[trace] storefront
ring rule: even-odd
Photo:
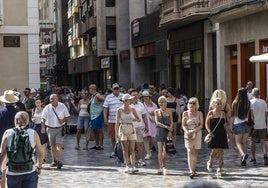
[[[189,97],[194,96],[198,97],[199,101],[204,99],[204,71],[203,52],[204,54],[203,45],[203,22],[199,22],[184,27],[176,30],[176,31],[170,33],[170,37],[169,41],[170,45],[170,53],[171,63],[170,67],[171,73],[172,87],[177,88],[181,88],[184,93]]]

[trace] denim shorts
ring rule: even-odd
[[[78,116],[77,125],[77,129],[78,129],[82,130],[84,127],[84,130],[87,130],[89,126],[90,118],[89,116],[84,116],[86,117],[82,116]]]
[[[251,126],[248,126],[246,122],[240,122],[242,123],[234,124],[233,129],[233,133],[236,135],[242,134],[249,133],[251,132],[252,128]]]

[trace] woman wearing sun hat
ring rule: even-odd
[[[130,106],[130,105],[132,101],[131,100],[133,97],[128,94],[124,94],[122,97],[123,106],[118,108],[116,112],[115,134],[116,141],[121,141],[123,152],[124,159],[126,166],[125,170],[123,171],[126,173],[133,173],[138,171],[135,167],[135,142],[137,138],[136,135],[135,129],[133,125],[133,121],[139,122],[141,121],[135,109],[131,107]],[[127,126],[133,130],[134,131],[130,134],[125,134],[122,128]]]
[[[154,145],[156,133],[156,128],[155,121],[154,112],[157,108],[157,106],[156,104],[152,102],[151,96],[148,91],[147,92],[146,90],[142,92],[142,100],[146,110],[146,114],[148,121],[148,132],[145,132],[143,136],[144,138],[144,145],[146,153],[145,160],[146,160],[150,159],[152,155],[151,154],[150,148]]]
[[[20,100],[19,99],[16,95],[15,97],[14,91],[10,90],[6,90],[2,96],[0,96],[0,100],[4,105],[4,107],[0,109],[0,138],[2,141],[2,137],[4,133],[7,129],[15,127],[14,120],[14,118],[16,114],[18,111],[15,107],[15,103]],[[0,187],[5,187],[6,167],[6,162],[3,162],[1,167],[3,175],[2,174],[2,178],[0,181]]]

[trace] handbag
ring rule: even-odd
[[[86,140],[89,141],[94,141],[95,140],[94,137],[94,131],[90,126],[87,130],[86,136]]]
[[[121,124],[120,127],[120,132],[126,136],[129,136],[135,133],[134,130],[133,125],[131,124]]]
[[[212,140],[212,135],[209,133],[205,136],[204,141],[205,143],[209,144]],[[213,133],[216,129],[220,122],[222,117],[222,112],[220,118],[215,127],[211,133]]]
[[[167,138],[164,143],[165,147],[166,153],[171,154],[175,154],[176,152],[175,146],[174,145],[172,139]]]

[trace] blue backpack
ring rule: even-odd
[[[124,163],[124,159],[123,154],[122,146],[120,142],[116,142],[114,150],[114,153],[120,163]]]

